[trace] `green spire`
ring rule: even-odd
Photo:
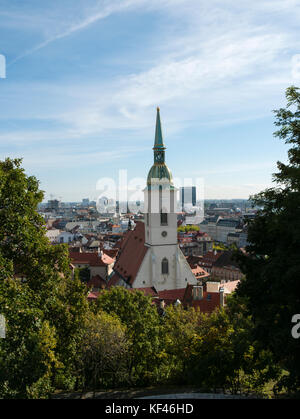
[[[160,110],[158,106],[157,108],[156,127],[155,135],[155,139],[154,148],[165,148],[163,141],[160,116]]]
[[[155,141],[153,149],[154,151],[154,163],[150,170],[148,174],[147,183],[148,187],[151,187],[153,180],[167,179],[173,188],[173,184],[172,175],[169,169],[165,163],[165,146],[163,142],[162,132],[161,128],[160,111],[157,107],[156,127],[155,136]]]

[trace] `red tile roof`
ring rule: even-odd
[[[220,307],[220,293],[218,292],[211,292],[203,291],[203,298],[200,300],[194,300],[192,294],[192,290],[193,286],[189,284],[186,289],[183,301],[184,306],[190,306],[196,309],[200,309],[200,312],[207,313],[212,313],[216,308]],[[210,298],[208,300],[208,296],[209,294]]]
[[[99,275],[95,275],[97,276],[93,276],[87,283],[87,285],[90,289],[90,287],[96,288],[99,288],[106,287],[106,281]]]
[[[144,244],[145,240],[145,226],[143,222],[137,220],[135,230],[127,231],[121,243],[120,250],[118,254],[117,259],[114,266],[114,271],[116,272],[128,281],[132,285],[135,279],[144,258],[148,249]]]
[[[186,259],[195,277],[200,278],[198,277],[204,278],[210,276],[210,274],[198,265],[198,263],[200,259],[200,257],[194,256],[187,256]]]
[[[219,255],[218,259],[214,262],[214,266],[217,267],[231,267],[239,269],[239,265],[237,261],[235,260],[233,255],[234,255],[233,251],[224,251]]]
[[[120,278],[115,272],[110,278],[108,282],[107,287],[110,288],[112,286],[116,286],[118,283],[120,279]]]
[[[109,256],[105,253],[103,251],[102,257],[103,258],[101,258],[104,263],[104,264],[109,265],[114,263],[115,261],[114,259]]]
[[[98,254],[99,253],[91,252],[75,252],[70,250],[69,255],[71,259],[73,264],[87,264],[90,266],[104,266],[109,265],[114,263],[114,259],[104,253],[103,253],[101,258]]]
[[[117,255],[119,250],[118,248],[114,248],[112,249],[104,249],[105,253],[106,254],[112,258],[114,259]]]
[[[219,258],[223,252],[219,252],[209,251],[204,256],[200,257],[199,258],[199,265],[208,267],[212,267],[212,266]]]
[[[182,288],[180,289],[166,290],[158,291],[158,295],[159,299],[164,300],[166,304],[171,304],[175,302],[178,298],[182,303],[186,288]]]
[[[191,267],[193,273],[195,277],[200,278],[205,278],[209,276],[210,276],[210,274],[198,265],[195,265],[197,266]]]
[[[132,288],[127,290],[130,291],[141,291],[143,292],[145,296],[149,296],[156,297],[158,296],[158,294],[155,288],[156,287],[143,287],[141,288]]]

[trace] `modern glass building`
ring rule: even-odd
[[[190,206],[196,206],[196,187],[194,186],[190,186],[192,187],[181,187],[180,190],[180,200],[181,206],[182,212],[187,204]]]

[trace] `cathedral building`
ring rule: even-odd
[[[181,289],[186,287],[187,283],[197,285],[197,280],[178,245],[177,232],[177,190],[173,183],[172,173],[165,163],[165,154],[166,148],[163,140],[159,108],[157,108],[156,126],[154,148],[154,162],[148,174],[146,187],[144,191],[144,209],[145,217],[144,222],[139,221],[133,230],[127,232],[122,242],[118,256],[114,266],[114,273],[111,277],[109,285],[120,285],[130,288],[142,288],[155,287],[156,291],[164,290]]]

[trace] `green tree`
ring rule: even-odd
[[[275,124],[278,128],[274,135],[290,146],[287,163],[277,162],[278,172],[272,176],[277,186],[266,190],[252,197],[254,204],[262,208],[253,222],[249,223],[248,238],[250,244],[247,248],[248,255],[240,254],[239,258],[242,270],[246,277],[241,283],[238,289],[238,295],[244,297],[249,312],[252,316],[255,326],[255,338],[260,342],[261,347],[272,351],[276,360],[288,373],[280,383],[295,392],[300,386],[300,339],[293,339],[291,332],[292,325],[291,320],[293,315],[300,312],[300,174],[300,96],[299,89],[293,86],[286,90],[287,107],[275,111],[276,119]]]
[[[159,368],[160,362],[160,319],[157,313],[156,306],[152,304],[151,298],[145,296],[142,292],[133,290],[129,291],[122,287],[114,287],[109,290],[106,290],[101,293],[94,307],[96,311],[100,309],[110,314],[117,315],[121,321],[126,327],[126,333],[129,343],[129,364],[130,378],[132,383],[143,384],[153,383],[160,379],[160,372]]]
[[[46,397],[52,389],[51,379],[52,367],[60,367],[55,354],[56,340],[55,329],[47,320],[43,319],[43,314],[40,308],[36,306],[34,292],[27,287],[25,287],[13,278],[5,278],[0,283],[0,300],[1,314],[4,315],[6,326],[6,335],[5,339],[1,339],[0,346],[0,395],[4,398],[37,398]]]
[[[88,267],[84,267],[82,268],[76,268],[77,273],[78,271],[79,278],[82,282],[86,284],[90,279],[91,275],[90,268]]]
[[[6,316],[8,332],[6,338],[0,341],[1,354],[6,357],[9,349],[11,359],[18,358],[19,373],[22,379],[15,379],[14,368],[6,369],[6,373],[0,377],[0,388],[12,394],[32,397],[39,392],[40,396],[48,394],[52,385],[72,386],[75,382],[73,359],[77,352],[77,347],[81,337],[83,320],[88,310],[85,287],[78,278],[72,279],[67,245],[51,245],[45,235],[45,220],[37,213],[37,206],[43,197],[43,192],[39,190],[39,183],[35,177],[26,175],[19,159],[12,160],[7,159],[0,163],[0,263],[0,312]],[[45,339],[48,335],[48,350],[43,361],[29,364],[28,345],[41,356],[39,339]],[[20,304],[20,313],[27,313],[25,317],[13,313],[15,309]],[[17,330],[22,330],[22,339],[16,339]],[[43,382],[46,374],[49,386]],[[46,360],[53,356],[53,363]],[[39,367],[44,362],[45,369]],[[22,282],[18,277],[25,278]]]
[[[164,364],[162,367],[165,371],[165,378],[170,381],[182,383],[187,381],[189,359],[191,352],[193,340],[195,339],[199,322],[201,317],[200,312],[193,309],[184,309],[181,304],[177,306],[169,305],[165,311],[166,313],[162,320],[163,328],[161,341],[163,350],[160,355],[164,360]]]
[[[188,225],[184,226],[179,226],[177,229],[178,232],[185,232],[196,231],[200,231],[200,230],[199,226],[195,225]]]
[[[277,371],[276,366],[273,365],[271,353],[267,351],[260,351],[255,342],[252,335],[253,326],[251,317],[246,314],[242,305],[236,303],[225,309],[217,310],[210,315],[202,315],[197,331],[192,343],[191,352],[189,359],[189,378],[190,382],[197,384],[208,391],[220,389],[224,391],[229,391],[233,394],[241,393],[246,394],[250,392],[262,392],[265,384],[272,379],[276,377]]]
[[[128,351],[128,343],[126,337],[126,328],[116,316],[112,316],[104,312],[99,311],[97,314],[90,313],[84,324],[84,331],[79,349],[78,356],[79,360],[78,363],[81,374],[84,387],[91,388],[95,391],[97,387],[114,387],[118,384],[125,384],[128,377],[127,363]]]

